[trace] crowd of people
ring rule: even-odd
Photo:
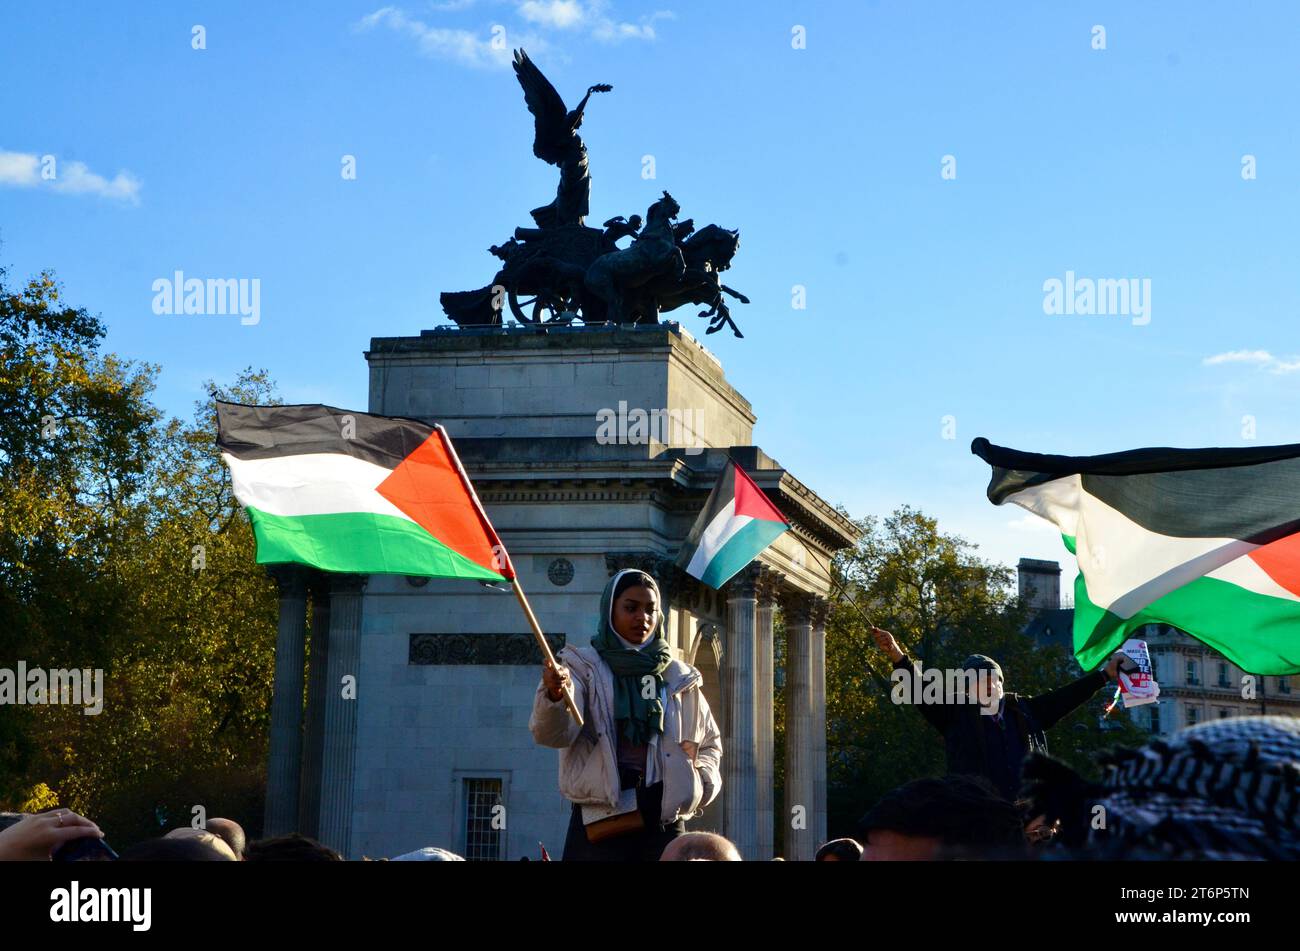
[[[916,705],[945,747],[948,775],[915,779],[885,794],[863,815],[854,835],[825,842],[816,851],[816,861],[1083,859],[1300,859],[1300,719],[1261,715],[1203,723],[1133,750],[1119,749],[1101,758],[1102,781],[1092,783],[1048,755],[1046,731],[1118,677],[1126,658],[1116,654],[1104,668],[1034,698],[1004,691],[1002,667],[984,655],[972,655],[963,665],[975,685],[973,696]],[[547,663],[536,692],[529,727],[536,743],[559,750],[559,791],[572,803],[562,859],[566,861],[738,861],[747,857],[725,836],[684,827],[721,792],[722,737],[702,691],[699,670],[671,656],[657,581],[640,570],[618,571],[604,590],[591,647],[565,647],[555,663]],[[340,853],[298,833],[248,842],[240,825],[231,819],[209,819],[202,828],[184,827],[113,853],[95,822],[64,808],[31,815],[0,814],[0,860],[245,861],[342,861]],[[904,676],[921,674],[889,632],[875,628],[874,640]],[[442,847],[426,846],[382,861],[463,861]]]
[[[1300,719],[1260,716],[1207,722],[1132,750],[1118,750],[1102,757],[1103,780],[1091,784],[1060,763],[1036,752],[1026,760],[1024,796],[1013,803],[982,776],[959,774],[913,780],[887,793],[864,814],[853,837],[833,839],[816,850],[816,861],[997,860],[1111,860],[1300,859]],[[120,861],[343,861],[339,852],[297,833],[249,842],[238,822],[217,817],[200,829],[183,827],[123,849]],[[31,815],[0,814],[0,860],[50,860],[64,846],[103,837],[96,823],[69,810],[57,809]],[[745,858],[730,840],[712,832],[688,831],[670,836],[654,859],[661,861],[739,861]],[[381,860],[402,861],[462,861],[460,855],[431,846]],[[82,860],[109,860],[108,850],[82,850]]]

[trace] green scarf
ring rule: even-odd
[[[672,659],[670,647],[663,634],[664,625],[662,619],[650,643],[639,650],[624,648],[607,621],[603,620],[600,633],[592,638],[592,645],[614,674],[614,716],[621,732],[635,746],[647,744],[654,733],[662,734],[664,710],[659,698],[664,682],[662,675]],[[653,698],[648,699],[644,696],[646,675],[654,678]]]

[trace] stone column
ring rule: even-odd
[[[827,790],[826,693],[825,686],[826,676],[825,629],[830,602],[823,598],[815,598],[812,604],[810,634],[810,685],[814,758],[813,765],[813,803],[816,809],[810,813],[816,820],[809,825],[815,830],[814,840],[817,846],[827,841]]]
[[[302,752],[302,706],[304,675],[304,650],[306,615],[306,570],[296,565],[276,565],[267,570],[279,588],[279,615],[276,644],[274,686],[272,702],[264,825],[263,835],[272,836],[296,831],[299,817],[299,788]]]
[[[361,610],[362,592],[368,579],[365,575],[330,574],[329,638],[323,706],[324,717],[322,749],[319,840],[349,858],[356,746],[357,702],[354,693],[344,697],[344,677],[352,677],[357,693],[364,688],[359,682]]]
[[[789,861],[811,861],[822,840],[817,839],[816,818],[824,809],[817,801],[815,779],[817,747],[814,736],[811,641],[812,637],[811,599],[804,594],[789,598],[783,605],[786,637],[785,732],[785,858]]]
[[[759,856],[756,767],[757,721],[755,713],[756,586],[760,567],[754,562],[727,584],[728,621],[724,644],[725,686],[728,730],[723,739],[724,834],[736,845],[744,859],[753,860]]]
[[[774,645],[773,622],[782,576],[768,569],[762,569],[757,588],[755,638],[755,687],[754,706],[756,718],[755,766],[758,851],[752,858],[767,861],[774,857],[774,787],[775,781],[774,758]]]
[[[307,702],[305,724],[300,806],[298,831],[304,835],[319,839],[320,796],[324,730],[324,706],[329,638],[330,600],[329,582],[326,575],[316,572],[309,583],[312,621],[307,683]]]

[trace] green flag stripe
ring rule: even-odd
[[[724,545],[709,563],[700,579],[704,583],[716,589],[741,570],[787,529],[786,524],[755,519],[743,528]]]
[[[1082,572],[1075,581],[1074,644],[1077,659],[1084,670],[1097,667],[1143,624],[1165,623],[1183,631],[1212,647],[1247,672],[1259,675],[1285,675],[1300,672],[1300,606],[1294,601],[1252,592],[1226,581],[1205,576],[1191,581],[1152,602],[1132,617],[1122,618],[1094,604],[1089,597]],[[1075,538],[1063,536],[1067,549],[1075,551]]]
[[[257,563],[299,563],[330,571],[355,573],[396,574],[495,581],[505,580],[502,576],[471,561],[436,539],[416,523],[407,519],[377,513],[355,512],[289,516],[274,515],[254,508],[247,508],[257,539]]]

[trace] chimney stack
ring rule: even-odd
[[[1018,591],[1032,609],[1060,609],[1060,581],[1061,569],[1058,562],[1038,559],[1021,558],[1017,564],[1018,584]]]

